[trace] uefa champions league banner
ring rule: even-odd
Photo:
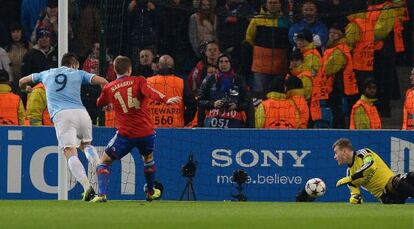
[[[250,201],[294,201],[298,191],[303,188],[308,179],[317,177],[326,182],[327,193],[316,201],[347,201],[349,197],[347,187],[335,188],[336,181],[345,175],[346,167],[339,167],[333,157],[332,144],[340,137],[350,138],[356,148],[368,147],[377,152],[396,173],[401,173],[414,170],[414,133],[407,131],[358,131],[336,130],[287,130],[221,129],[157,129],[155,156],[157,168],[156,179],[164,185],[163,200],[179,200],[182,194],[184,199],[194,197],[185,188],[189,178],[184,176],[182,168],[192,157],[196,166],[193,182],[193,187],[197,200],[221,201],[234,199],[233,195],[238,194],[235,183],[232,178],[234,171],[242,169],[249,175],[240,192]],[[49,127],[0,127],[0,199],[57,199],[58,168],[57,143],[54,129]],[[109,199],[132,200],[145,198],[143,190],[144,180],[141,156],[134,150],[120,162],[115,162],[111,169],[112,173],[109,186]],[[115,133],[115,129],[105,128],[94,128],[94,144],[101,152]],[[69,182],[69,199],[81,199],[82,187],[71,178]],[[87,162],[83,154],[78,154],[88,171],[92,183],[96,183],[96,178],[92,167]],[[376,201],[373,197],[364,193],[364,201]]]

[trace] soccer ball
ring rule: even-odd
[[[316,197],[320,197],[324,195],[326,191],[326,186],[324,182],[319,178],[313,178],[308,180],[305,186],[305,190],[309,196]]]
[[[158,181],[154,181],[154,188],[156,188],[160,190],[161,192],[161,196],[158,198],[161,198],[164,192],[164,187],[162,183]],[[147,184],[144,184],[143,188],[144,192],[147,192]]]

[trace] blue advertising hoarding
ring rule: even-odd
[[[414,170],[414,162],[411,158],[414,151],[414,134],[408,131],[359,131],[337,130],[270,130],[236,129],[158,129],[155,153],[157,171],[156,178],[165,186],[164,199],[173,200],[179,199],[184,190],[187,180],[182,174],[181,167],[187,163],[191,153],[198,167],[194,179],[194,190],[198,200],[232,200],[232,194],[236,194],[236,187],[232,180],[233,170],[242,169],[247,172],[249,178],[243,190],[248,199],[254,201],[294,201],[296,193],[302,188],[308,179],[318,177],[325,181],[328,192],[318,201],[347,201],[349,197],[347,187],[335,188],[336,181],[345,175],[346,167],[339,167],[333,157],[332,142],[341,137],[350,138],[356,148],[368,147],[377,152],[392,169],[398,173]],[[54,129],[49,127],[0,127],[0,199],[57,199],[57,143]],[[121,163],[117,162],[112,166],[109,193],[109,199],[144,199],[143,187],[144,181],[142,162],[138,152],[133,151],[130,155],[126,156]],[[101,152],[115,133],[115,129],[103,128],[94,128],[94,144]],[[69,199],[80,199],[81,187],[71,177]],[[89,173],[90,178],[93,183],[97,180],[93,172],[94,168],[87,163],[84,154],[79,155]],[[376,201],[370,195],[364,194],[365,201]],[[185,192],[184,199],[188,198]]]

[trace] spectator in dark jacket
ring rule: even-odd
[[[30,48],[29,44],[24,37],[23,28],[18,24],[12,24],[9,29],[10,29],[10,36],[11,40],[10,43],[6,46],[6,50],[10,59],[12,76],[11,78],[13,82],[13,89],[19,92],[18,87],[18,82],[22,75],[21,72],[23,58]]]
[[[249,24],[249,18],[256,13],[253,7],[250,6],[248,2],[240,0],[227,0],[226,4],[218,9],[218,22],[217,27],[218,35],[218,39],[220,42],[220,49],[227,53],[231,54],[234,60],[240,60],[241,44],[244,39],[247,27]]]
[[[36,39],[37,41],[35,46],[23,57],[22,68],[22,75],[29,75],[36,72],[40,72],[48,69],[58,67],[58,55],[57,50],[51,44],[51,33],[47,30],[38,30],[36,34]]]
[[[198,127],[234,128],[253,127],[253,123],[254,115],[252,111],[252,105],[250,101],[246,85],[242,79],[234,73],[231,63],[231,59],[228,55],[222,54],[217,61],[219,71],[217,74],[210,76],[204,80],[201,86],[200,91],[198,118]]]
[[[208,72],[207,71],[209,66],[216,66],[217,62],[217,58],[219,57],[220,53],[219,47],[217,42],[213,41],[206,43],[204,50],[202,52],[203,58],[196,65],[192,70],[189,75],[188,80],[187,78],[189,88],[191,91],[193,95],[197,96],[202,82],[206,77]]]
[[[191,5],[183,3],[183,0],[170,0],[169,4],[162,6],[160,17],[160,42],[159,53],[164,54],[168,54],[172,56],[175,62],[176,70],[178,74],[182,72],[186,61],[189,55],[194,55],[191,50],[191,46],[189,40],[188,33],[188,29],[190,13],[189,8]]]
[[[133,59],[133,63],[138,63],[137,55],[139,51],[145,47],[150,47],[155,50],[158,46],[158,37],[159,27],[158,23],[159,17],[159,10],[155,4],[151,1],[141,0],[131,0],[128,7],[128,10],[130,14],[130,26],[129,31],[131,31],[129,38],[130,51],[130,55]]]
[[[325,24],[323,23],[317,18],[318,10],[317,6],[315,2],[311,0],[305,0],[301,7],[303,19],[299,21],[292,26],[289,31],[289,40],[292,45],[295,43],[295,36],[302,30],[306,29],[312,32],[313,36],[313,41],[317,48],[321,48],[325,47],[328,39],[328,30]]]

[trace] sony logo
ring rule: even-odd
[[[273,152],[269,150],[261,150],[257,151],[250,149],[242,149],[236,152],[232,152],[232,150],[228,149],[216,149],[211,152],[212,160],[212,167],[224,167],[231,166],[235,161],[239,166],[247,168],[256,166],[267,167],[276,166],[280,167],[284,166],[284,160],[288,157],[294,160],[293,164],[286,166],[299,167],[304,167],[303,160],[307,155],[312,152],[309,150],[303,150],[299,151],[295,150],[276,150]]]

